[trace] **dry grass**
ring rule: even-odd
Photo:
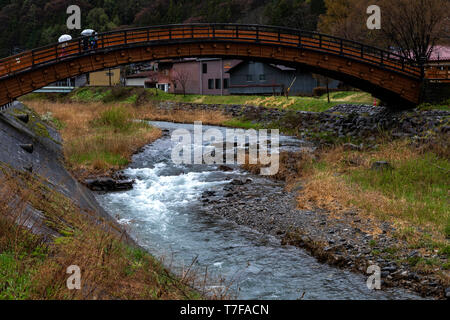
[[[156,121],[165,121],[181,123],[192,123],[196,121],[200,121],[204,124],[211,125],[223,125],[227,121],[231,120],[232,117],[221,112],[210,110],[211,111],[193,110],[163,110],[155,108],[149,105],[138,107],[138,113],[140,119],[146,119]]]
[[[13,175],[2,173],[2,183],[0,192],[0,299],[197,299],[201,297],[187,285],[189,278],[181,280],[176,278],[151,256],[142,250],[124,242],[120,233],[110,231],[112,227],[110,223],[98,219],[86,212],[82,212],[67,198],[49,189],[41,182],[30,176],[17,174]],[[51,242],[38,235],[34,235],[26,228],[14,223],[19,219],[23,222],[31,220],[24,217],[24,209],[27,202],[44,213],[45,218],[42,223],[62,235]],[[80,266],[82,278],[82,290],[68,290],[66,284],[67,277],[66,270],[69,265]]]
[[[141,147],[152,142],[161,136],[160,130],[143,123],[134,122],[130,129],[123,130],[114,126],[102,125],[101,119],[104,114],[115,108],[110,104],[99,102],[86,103],[71,102],[56,102],[36,99],[27,101],[27,105],[41,115],[49,119],[59,130],[63,139],[64,155],[71,170],[77,173],[78,177],[94,174],[101,174],[113,169],[118,169],[128,164],[132,154]],[[203,124],[216,125],[222,125],[232,118],[218,111],[167,110],[160,110],[148,104],[136,107],[129,104],[123,104],[119,107],[127,111],[127,120],[137,119],[186,123],[192,123],[200,120]]]
[[[299,179],[303,177],[307,170],[310,166],[313,160],[313,157],[311,153],[307,151],[296,153],[288,152],[280,152],[279,159],[279,168],[278,173],[269,177],[278,180],[282,180],[286,182],[286,186],[288,190],[292,188],[297,183]],[[260,174],[260,170],[262,166],[259,162],[259,158],[257,164],[249,164],[249,156],[250,155],[246,154],[245,162],[242,166],[242,168],[254,174]]]
[[[448,166],[448,160],[437,157],[434,153],[428,152],[429,148],[419,148],[411,146],[409,140],[385,143],[377,150],[361,152],[353,151],[345,151],[343,147],[339,146],[321,153],[320,160],[307,170],[303,193],[298,196],[298,203],[300,208],[310,209],[314,207],[320,207],[337,214],[353,209],[373,218],[391,221],[400,227],[419,226],[431,231],[438,240],[445,241],[449,221],[448,202],[449,189],[448,180],[448,170],[442,166]],[[393,165],[395,169],[381,172],[371,170],[373,161],[385,160]]]
[[[126,109],[126,120],[130,125],[125,128],[118,127],[113,125],[104,125],[98,121],[106,113],[110,112],[115,108],[101,103],[63,103],[38,100],[27,101],[27,105],[41,115],[46,115],[59,129],[62,137],[65,157],[71,169],[76,172],[95,173],[101,173],[110,169],[118,169],[127,164],[133,153],[141,147],[159,138],[161,134],[160,130],[143,123],[137,123],[132,121],[141,117],[139,111],[130,105]]]

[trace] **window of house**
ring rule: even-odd
[[[214,89],[214,79],[208,79],[208,89]]]
[[[203,63],[202,66],[202,73],[205,74],[208,72],[207,64],[205,63]]]
[[[215,82],[215,88],[217,89],[221,89],[221,79],[216,79]]]
[[[264,74],[260,74],[259,77],[260,82],[261,81],[265,81],[266,79],[266,75]]]
[[[247,80],[247,82],[253,81],[253,76],[251,74],[247,74],[246,78]]]
[[[229,79],[223,79],[223,87],[224,89],[228,89],[229,87]]]

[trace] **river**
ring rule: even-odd
[[[197,272],[203,272],[207,268],[212,279],[223,278],[233,297],[241,299],[297,299],[303,296],[304,299],[418,299],[417,295],[401,289],[376,291],[368,289],[366,285],[367,277],[320,263],[303,250],[293,246],[282,246],[277,238],[259,233],[208,213],[202,209],[201,200],[202,193],[207,190],[220,190],[234,178],[252,178],[258,183],[275,183],[259,176],[253,176],[235,166],[231,172],[219,171],[216,165],[176,165],[171,160],[171,151],[174,145],[168,132],[181,128],[193,131],[193,125],[162,122],[151,122],[167,132],[162,138],[147,146],[139,153],[134,156],[131,164],[124,172],[130,178],[136,181],[133,189],[128,191],[98,194],[97,198],[103,207],[122,224],[126,226],[135,240],[155,256],[163,259],[165,265],[169,267],[176,273],[187,267],[196,259],[194,267]],[[280,136],[280,148],[298,148],[305,146],[303,142],[292,137]],[[226,130],[219,127],[203,126],[203,131],[212,128]],[[208,283],[212,286],[220,283]]]

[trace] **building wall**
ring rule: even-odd
[[[89,74],[89,85],[94,86],[109,86],[110,84],[109,77],[108,73],[111,72],[111,85],[116,85],[120,84],[121,75],[120,68],[116,68],[114,69],[110,69],[112,70],[106,69],[101,71],[95,72]]]
[[[84,74],[84,75],[79,76],[75,78],[75,87],[82,87],[86,85],[87,83],[87,75]]]
[[[225,64],[230,62],[229,61],[219,60],[213,60],[211,61],[205,60],[200,62],[198,67],[200,74],[199,79],[201,79],[200,94],[213,95],[228,95],[229,93],[228,89],[224,88],[224,84],[222,79],[228,79],[224,81],[229,81],[229,75],[229,74],[225,72]],[[206,70],[203,69],[203,67],[206,63]]]
[[[125,80],[125,84],[126,86],[139,87],[145,87],[145,84],[146,78],[126,78]]]
[[[231,86],[229,90],[230,94],[259,94],[266,95],[283,93],[285,89],[292,85],[289,95],[311,95],[315,87],[319,86],[318,81],[313,77],[311,73],[303,72],[300,70],[282,70],[265,63],[248,61],[241,64],[230,71],[230,84]],[[331,80],[328,86],[332,89],[337,88],[339,81]],[[292,83],[295,77],[295,83]]]
[[[57,87],[82,87],[86,85],[87,83],[87,76],[88,75],[84,74],[79,76],[69,78],[55,82],[47,86],[48,87],[56,86]]]
[[[185,94],[200,94],[199,81],[199,62],[195,61],[190,62],[174,63],[169,75],[163,82],[161,78],[159,82],[169,83],[171,84],[169,92],[174,93],[183,94],[183,87],[177,79],[184,79],[185,85]]]
[[[223,95],[229,94],[228,88],[230,75],[226,71],[240,61],[237,60],[203,59],[189,61],[175,62],[171,66],[167,65],[166,69],[162,68],[159,70],[158,83],[170,83],[170,88],[168,92],[180,94],[184,92],[181,84],[177,79],[183,78],[187,79],[185,88],[186,94]],[[206,66],[204,70],[204,65]]]

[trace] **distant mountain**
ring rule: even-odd
[[[136,26],[143,26],[176,23],[211,22],[230,23],[234,22],[267,24],[293,27],[312,30],[316,30],[318,16],[325,11],[324,0],[88,0],[53,0],[49,1],[37,0],[0,0],[0,21],[2,25],[0,29],[0,57],[55,42],[61,34],[68,33],[78,37],[78,33],[67,30],[66,23],[67,17],[66,10],[69,5],[76,4],[80,6],[82,13],[82,28],[91,28],[100,32]]]

